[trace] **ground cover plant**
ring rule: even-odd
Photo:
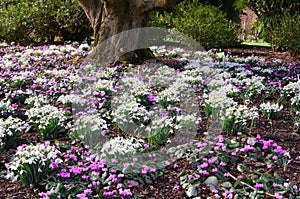
[[[191,54],[180,48],[170,49],[162,47],[152,47],[153,52],[163,60],[176,61],[177,67],[171,67],[160,62],[147,62],[139,66],[119,65],[107,68],[99,73],[99,78],[94,87],[85,88],[91,95],[78,95],[81,78],[78,71],[85,67],[94,67],[75,62],[77,56],[84,57],[90,52],[89,45],[73,45],[31,47],[7,46],[0,48],[1,59],[0,64],[1,73],[0,84],[0,125],[1,179],[19,182],[35,191],[35,197],[46,198],[152,198],[151,189],[168,174],[173,173],[174,184],[166,189],[176,193],[175,198],[300,198],[299,169],[300,155],[298,149],[294,144],[299,141],[300,109],[298,63],[285,63],[280,60],[270,63],[253,56],[244,58],[224,57],[224,53],[198,52]],[[195,124],[196,134],[189,142],[176,146],[172,146],[179,130],[189,130]],[[213,143],[209,142],[210,133],[208,129],[209,123],[219,116],[224,122],[221,130]],[[192,92],[193,99],[199,111],[184,113],[180,105],[186,101],[187,97],[182,95],[186,89]],[[89,115],[79,120],[73,109],[89,97],[91,101],[88,107]],[[165,146],[170,146],[168,153],[178,161],[165,161],[154,153]],[[0,192],[1,197],[7,198],[20,197],[25,198],[25,193],[18,195],[9,187]],[[136,75],[135,70],[143,70],[148,76],[153,75],[155,81],[144,82]],[[277,138],[288,137],[295,140],[291,146]],[[115,97],[116,92],[122,93],[126,88],[130,88],[130,92]],[[107,142],[99,144],[99,139]],[[206,146],[211,146],[205,154]],[[139,130],[130,134],[125,132]],[[205,74],[214,74],[213,78]],[[167,192],[163,197],[170,197]],[[220,114],[220,110],[224,110],[224,114]],[[157,72],[151,71],[156,67]],[[146,133],[140,135],[141,130]],[[282,128],[288,131],[281,132]]]

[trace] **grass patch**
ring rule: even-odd
[[[267,47],[271,47],[271,44],[266,42],[250,42],[246,41],[241,43],[244,45],[257,46]]]

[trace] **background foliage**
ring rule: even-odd
[[[64,41],[82,41],[92,33],[88,19],[78,4],[76,0],[21,0],[17,1],[13,0],[6,0],[0,4],[1,9],[0,16],[0,40],[4,40],[8,42],[13,41],[22,44],[53,43],[56,37],[60,37]]]
[[[299,39],[300,29],[300,22],[299,18],[300,14],[300,0],[275,0],[271,1],[259,0],[244,0],[244,4],[254,11],[257,16],[259,21],[258,24],[262,24],[263,26],[262,32],[261,36],[267,41],[271,43],[274,50],[284,49],[288,49],[294,54],[299,54],[300,43]]]
[[[204,5],[197,1],[185,1],[178,4],[171,9],[154,13],[151,18],[152,20],[150,24],[153,26],[156,26],[170,28],[174,28],[179,31],[190,36],[200,43],[203,47],[207,49],[214,48],[220,48],[234,45],[233,46],[238,44],[238,31],[234,31],[240,28],[226,17],[226,14],[216,7],[212,5]]]

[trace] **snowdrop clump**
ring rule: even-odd
[[[283,88],[283,94],[285,98],[290,98],[299,93],[300,93],[300,80],[296,81],[298,82],[291,82],[285,86]]]
[[[238,104],[240,105],[235,105],[230,107],[226,109],[226,117],[231,117],[233,116],[239,120],[237,121],[242,121],[244,122],[258,118],[259,114],[258,113],[258,109],[255,107],[249,108],[245,105]]]
[[[64,131],[65,127],[64,123],[67,119],[64,112],[58,109],[57,107],[48,104],[40,107],[35,107],[30,109],[26,111],[25,115],[27,115],[29,120],[32,124],[41,134],[45,139],[54,138],[60,133]]]
[[[68,104],[68,105],[75,104],[79,104],[83,103],[83,99],[78,95],[74,95],[71,94],[67,95],[61,95],[57,100],[57,102],[60,102],[65,105]]]
[[[204,83],[203,72],[199,69],[201,68],[194,68],[190,70],[187,70],[183,71],[183,75],[181,77],[184,81],[185,82],[191,84],[202,84]]]
[[[89,145],[92,149],[93,148],[98,144],[98,141],[103,139],[105,138],[100,136],[106,136],[109,132],[109,128],[108,130],[109,125],[107,124],[106,120],[103,119],[100,114],[87,114],[76,118],[75,123],[75,124],[71,130],[70,135],[80,139],[85,145]]]
[[[250,130],[254,124],[255,119],[259,116],[257,108],[253,107],[249,108],[245,105],[238,104],[240,105],[235,105],[226,109],[225,118],[224,122],[223,127],[224,130],[231,134],[236,134],[242,131],[250,124]]]
[[[124,97],[120,97],[116,103],[116,105],[115,109],[113,109],[111,114],[113,118],[113,122],[121,129],[125,129],[129,127],[133,124],[140,125],[146,125],[149,121],[149,113],[144,106],[143,106],[135,100],[131,98],[132,99],[129,99],[123,96]]]
[[[299,110],[300,104],[300,80],[296,81],[298,82],[291,82],[285,86],[283,88],[283,93],[281,94],[284,100],[287,101],[291,100],[290,101],[291,104],[294,109]]]
[[[183,50],[185,49],[179,48],[175,48],[171,50],[166,53],[166,56],[170,58],[173,57],[181,56],[185,51]]]
[[[25,104],[28,104],[30,108],[36,107],[35,108],[41,107],[49,103],[49,101],[47,97],[47,96],[42,95],[39,95],[35,96],[31,96],[27,98],[26,97]]]
[[[1,100],[0,101],[0,116],[3,117],[9,117],[7,116],[12,115],[16,114],[17,110],[17,108],[15,104],[11,104],[11,102],[12,101],[3,99]]]
[[[132,154],[136,153],[138,149],[142,148],[143,146],[144,141],[141,139],[137,139],[133,137],[128,138],[124,138],[119,136],[111,139],[102,145],[102,147],[100,151],[101,153],[100,157],[97,158],[101,159],[104,158],[107,156],[117,156],[121,155]]]
[[[25,122],[18,118],[12,117],[11,116],[5,119],[1,118],[0,119],[0,152],[8,145],[13,145],[15,141],[15,140],[19,135],[26,127]]]
[[[167,51],[165,48],[165,46],[153,46],[149,48],[153,51],[153,52],[155,56],[164,56]]]
[[[18,74],[12,77],[11,81],[15,82],[16,81],[25,81],[34,77],[35,75],[33,72],[29,71],[20,71]]]
[[[214,109],[209,111],[213,113],[210,113],[214,116],[214,117],[225,113],[224,111],[228,108],[237,104],[237,103],[233,98],[229,97],[228,96],[228,91],[227,89],[223,89],[223,87],[219,87],[208,94],[210,95],[204,95],[203,97],[206,105],[206,109]],[[220,113],[214,113],[212,112],[216,111]],[[208,115],[210,115],[209,113]]]
[[[273,103],[267,102],[268,103],[264,103],[260,104],[260,108],[263,114],[269,119],[274,119],[278,117],[279,116],[279,112],[283,109],[283,106],[277,103]]]
[[[55,146],[51,146],[49,142],[44,143],[39,143],[36,145],[22,145],[18,147],[13,159],[9,162],[6,166],[8,173],[6,177],[15,181],[15,180],[20,179],[23,184],[27,186],[34,185],[38,184],[42,179],[44,175],[45,177],[49,169],[51,161],[57,159],[58,155],[60,152]]]
[[[233,83],[238,86],[241,87],[242,91],[244,92],[246,97],[250,97],[248,98],[254,97],[259,94],[266,89],[266,88],[263,82],[265,78],[266,77],[256,76],[251,76],[251,78],[245,78],[240,80],[236,80],[236,81],[233,79],[234,80]]]
[[[114,89],[114,81],[103,79],[99,79],[96,84],[95,87],[97,91],[103,91],[112,92]]]
[[[164,88],[169,86],[177,77],[177,75],[176,70],[169,67],[165,65],[159,68],[158,69],[155,75],[156,79],[156,86],[160,88]]]
[[[291,103],[292,107],[296,109],[296,110],[300,110],[300,92],[296,94],[295,95],[295,96],[291,98]]]

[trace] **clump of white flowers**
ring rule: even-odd
[[[223,87],[220,87],[220,88],[213,90],[209,95],[205,95],[203,96],[205,101],[205,112],[207,116],[219,117],[220,115],[225,114],[225,111],[227,108],[237,104],[231,97],[228,97],[228,91],[227,89],[223,89]]]
[[[283,99],[287,101],[290,100],[291,104],[294,109],[299,110],[300,108],[300,80],[296,81],[298,82],[291,82],[287,85],[283,87]]]
[[[100,157],[97,158],[101,159],[105,157],[114,157],[123,156],[127,154],[134,154],[138,151],[137,150],[142,148],[143,146],[144,141],[141,139],[137,139],[133,137],[128,138],[124,138],[119,136],[117,137],[112,138],[103,144],[99,150],[100,154],[99,152]]]
[[[78,48],[78,50],[81,50],[88,51],[92,48],[87,44],[81,44]]]
[[[80,95],[74,95],[70,94],[68,95],[61,95],[57,100],[57,102],[61,102],[64,106],[71,106],[72,104],[76,104],[78,105],[82,103],[83,103],[83,101],[82,97],[78,96]]]
[[[103,79],[99,79],[96,84],[95,87],[97,91],[101,91],[112,92],[114,89],[114,81],[110,80]],[[107,92],[106,94],[108,94]]]
[[[15,141],[15,140],[19,135],[26,127],[25,122],[18,118],[12,117],[11,116],[6,119],[0,118],[0,152],[8,145],[10,144],[11,146]]]
[[[296,94],[297,96],[300,92],[300,80],[296,81],[298,82],[291,82],[285,86],[283,88],[283,95],[285,99],[286,100],[287,100],[295,96]]]
[[[299,110],[300,110],[300,92],[296,94],[295,95],[295,96],[291,98],[291,104],[294,109]]]
[[[169,51],[167,51],[166,56],[169,58],[180,56],[185,52],[184,49],[180,48],[175,48]]]
[[[252,120],[258,118],[259,114],[258,113],[258,109],[255,107],[249,108],[245,105],[239,104],[240,105],[235,105],[226,109],[226,117],[230,117],[233,116],[239,119],[240,120]]]
[[[36,107],[36,108],[40,107],[49,103],[49,101],[47,97],[48,96],[42,95],[39,95],[35,96],[31,96],[27,98],[26,97],[25,104],[28,104],[30,108]]]
[[[154,47],[150,47],[150,48],[153,52],[155,56],[164,56],[167,51],[165,48],[165,46],[152,46]]]
[[[143,106],[135,100],[133,99],[123,99],[127,96],[123,96],[118,99],[113,105],[116,109],[113,109],[111,114],[113,117],[113,121],[117,126],[119,128],[123,130],[130,128],[133,124],[140,125],[144,125],[149,122],[149,113],[144,106]]]
[[[260,108],[262,112],[268,120],[269,119],[276,119],[279,115],[280,112],[283,108],[283,106],[278,103],[274,103],[269,102],[265,103],[260,104]]]
[[[235,134],[243,130],[247,125],[251,124],[250,129],[253,125],[255,120],[259,116],[258,111],[256,107],[249,108],[245,105],[238,104],[240,105],[235,105],[226,109],[225,118],[223,126],[223,129],[229,133],[234,134]]]
[[[72,130],[70,135],[75,138],[79,138],[85,145],[89,145],[92,148],[96,146],[98,141],[103,139],[102,135],[103,136],[105,136],[109,131],[107,122],[99,115],[101,114],[86,114],[88,115],[83,115],[76,118],[75,124]]]
[[[177,76],[176,70],[165,65],[158,68],[158,69],[155,73],[155,86],[159,88],[164,88],[169,87],[169,85],[173,83],[178,77]]]
[[[45,139],[50,139],[54,138],[65,129],[65,127],[64,123],[67,119],[64,112],[60,110],[56,107],[48,104],[40,107],[35,107],[30,109],[26,111],[25,115],[27,115],[29,120],[32,124],[41,134]]]
[[[240,79],[235,82],[237,85],[242,86],[242,90],[245,95],[245,96],[249,98],[254,97],[260,94],[265,90],[265,86],[263,82],[265,78],[263,77],[257,76],[253,76],[250,78],[242,78],[240,81]]]
[[[3,99],[1,100],[0,101],[0,116],[3,117],[7,117],[11,115],[13,115],[17,113],[17,107],[15,107],[11,104],[10,100],[7,100]]]
[[[47,171],[49,170],[51,161],[57,159],[60,153],[55,146],[51,146],[49,142],[39,143],[36,145],[22,145],[18,147],[15,155],[11,162],[6,165],[8,171],[7,178],[15,180],[20,179],[23,185],[27,186],[31,186],[35,185],[41,181],[43,177],[47,175]]]

